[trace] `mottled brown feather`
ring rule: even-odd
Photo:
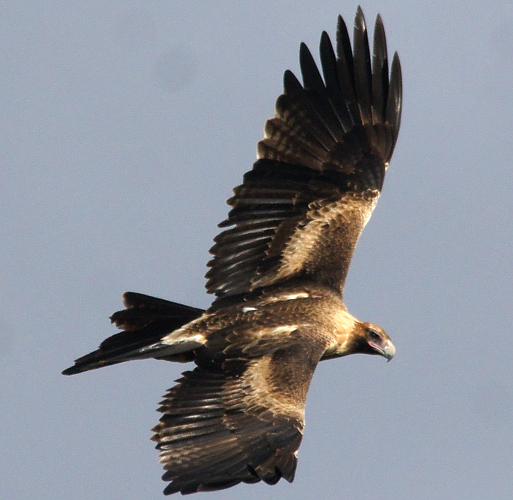
[[[168,391],[159,409],[163,414],[158,425],[154,428],[154,439],[157,443],[165,473],[163,479],[171,482],[165,489],[166,495],[178,492],[186,493],[226,488],[241,482],[251,483],[262,480],[272,485],[282,477],[289,481],[293,480],[297,462],[297,451],[301,441],[304,422],[304,410],[308,387],[316,366],[326,348],[329,339],[302,332],[293,325],[287,328],[262,330],[248,325],[247,329],[227,335],[221,333],[213,336],[198,359],[199,366],[193,372],[185,372],[177,385]]]
[[[219,225],[227,228],[216,237],[207,275],[207,289],[221,299],[248,294],[260,288],[303,277],[307,280],[342,292],[352,256],[359,237],[372,213],[382,187],[386,168],[392,154],[399,130],[401,109],[401,74],[399,60],[395,54],[389,76],[386,40],[381,18],[377,17],[371,58],[366,25],[362,10],[357,10],[352,48],[344,21],[339,17],[336,54],[327,33],[322,34],[320,48],[322,77],[306,44],[300,46],[300,62],[303,84],[288,70],[284,76],[284,92],[276,101],[276,116],[265,124],[265,138],[258,144],[258,159],[228,202],[232,207],[226,220]]]

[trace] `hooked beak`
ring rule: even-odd
[[[372,342],[369,342],[369,345],[378,353],[387,359],[387,363],[388,362],[395,356],[396,350],[395,346],[394,345],[391,340],[386,340],[382,346],[380,346]]]

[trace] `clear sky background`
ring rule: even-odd
[[[121,306],[121,293],[129,289],[203,307],[211,302],[203,287],[209,246],[226,211],[225,201],[252,164],[265,119],[272,116],[285,68],[297,70],[300,40],[316,51],[321,30],[334,34],[339,12],[351,23],[357,4],[345,1],[200,2],[196,1],[51,1],[0,2],[0,261],[0,427],[0,499],[140,500],[161,498],[161,468],[149,437],[159,399],[185,366],[153,361],[135,362],[67,378],[59,372],[114,332],[107,317]],[[355,315],[386,327],[399,351],[390,364],[377,357],[356,356],[320,364],[309,393],[306,431],[294,484],[240,486],[207,496],[212,499],[503,500],[513,498],[513,56],[513,5],[512,1],[365,1],[362,5],[370,25],[379,11],[383,15],[390,49],[399,51],[403,67],[404,105],[402,128],[382,199],[361,241],[349,278],[345,299]]]

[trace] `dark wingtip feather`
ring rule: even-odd
[[[355,17],[354,24],[355,28],[358,28],[359,30],[366,31],[366,25],[365,18],[362,7],[358,5]]]
[[[300,65],[305,89],[315,90],[316,92],[323,93],[325,89],[324,83],[321,77],[313,57],[310,51],[305,43],[301,43],[300,48]]]
[[[376,17],[376,21],[375,25],[377,28],[378,24],[384,32],[384,25],[382,17],[380,13],[378,13]]]
[[[401,66],[398,54],[396,52],[393,57],[391,69],[391,73],[389,91],[388,97],[386,118],[388,123],[393,126],[394,134],[394,146],[397,139],[400,127],[402,107],[402,73]],[[391,155],[393,150],[393,146],[390,154]]]
[[[323,31],[321,35],[319,49],[321,60],[321,64],[327,88],[328,87],[333,87],[339,92],[336,74],[336,58],[331,40],[327,32]]]
[[[294,74],[291,70],[285,70],[283,79],[284,93],[287,94],[292,94],[296,92],[301,91],[303,88],[301,84]]]
[[[384,25],[381,17],[378,13],[376,19],[374,31],[374,55],[379,54],[384,54],[386,57],[387,51],[387,47],[385,31]]]
[[[331,46],[331,41],[329,35],[326,30],[323,30],[321,34],[321,44],[324,42],[328,42]]]
[[[362,9],[359,7],[356,14],[354,24],[353,47],[354,73],[355,79],[354,81],[362,122],[365,125],[372,123],[372,114],[371,110],[372,102],[371,95],[372,91],[371,84],[371,67],[367,28],[365,18]]]
[[[352,74],[352,59],[353,61],[351,45],[349,34],[346,24],[343,18],[339,14],[337,24],[337,32],[336,36],[337,42],[337,57],[346,64],[350,67]]]
[[[385,122],[386,104],[386,99],[388,94],[389,74],[388,65],[387,46],[384,26],[380,15],[378,14],[375,25],[373,45],[372,66],[373,122],[374,123]]]
[[[354,68],[353,53],[350,39],[347,27],[343,18],[339,14],[337,24],[336,41],[337,75],[339,82],[340,89],[339,91],[341,96],[345,102],[345,106],[350,114],[350,123],[354,125],[360,112],[356,108],[355,102],[356,98],[354,92]]]

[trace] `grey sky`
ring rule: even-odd
[[[0,6],[1,74],[0,222],[1,257],[0,374],[1,386],[0,499],[161,499],[161,468],[149,437],[159,399],[185,366],[147,361],[130,363],[65,379],[59,372],[114,331],[106,318],[120,307],[121,292],[131,289],[205,308],[209,303],[203,281],[211,241],[226,212],[225,200],[253,162],[265,119],[272,115],[284,68],[298,69],[298,43],[305,40],[315,52],[322,29],[334,34],[338,12],[352,24],[356,3],[336,1],[310,2],[285,1],[259,2],[94,1],[2,2]],[[399,353],[389,365],[376,357],[357,356],[320,364],[309,394],[306,431],[294,484],[240,486],[207,496],[213,499],[344,499],[358,500],[513,499],[513,365],[512,361],[513,251],[513,57],[513,5],[510,0],[490,2],[448,1],[415,2],[378,0],[362,3],[369,25],[379,11],[384,19],[390,49],[399,51],[403,67],[405,101],[402,128],[382,199],[361,241],[348,282],[346,299],[356,316],[384,325],[393,338]]]

